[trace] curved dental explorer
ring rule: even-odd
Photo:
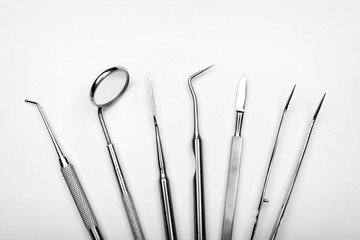
[[[296,85],[295,84],[288,98],[282,113],[279,125],[277,131],[274,144],[273,147],[269,162],[265,179],[263,184],[263,188],[262,191],[257,210],[255,218],[255,222],[252,231],[251,238],[249,239],[253,240],[255,235],[259,218],[260,213],[262,209],[263,203],[268,203],[269,201],[265,197],[266,190],[271,170],[273,162],[276,152],[279,138],[282,127],[288,108],[294,92],[296,87]]]
[[[286,194],[275,223],[272,230],[269,240],[275,240],[277,235],[280,224],[283,217],[294,187],[300,168],[310,139],[314,125],[321,107],[325,98],[326,94],[324,94],[313,116],[307,136],[301,153],[294,173],[288,190]]]
[[[160,173],[160,178],[159,182],[162,205],[162,210],[164,222],[165,231],[165,235],[167,240],[177,240],[176,226],[174,217],[172,201],[171,195],[170,184],[166,172],[165,164],[162,147],[159,128],[156,118],[156,112],[153,89],[150,78],[150,73],[148,76],[150,99],[155,130],[156,140],[157,154]]]
[[[232,240],[233,225],[236,205],[237,192],[238,188],[238,183],[240,168],[241,157],[243,138],[241,134],[244,114],[245,112],[245,107],[247,87],[247,78],[245,73],[240,80],[238,86],[237,98],[236,103],[236,118],[235,133],[232,139],[231,150],[231,154],[229,164],[228,177],[226,193],[224,213],[223,220],[222,233],[221,240]]]
[[[201,74],[209,69],[214,65],[212,65],[197,72],[190,76],[188,80],[188,84],[192,97],[193,101],[194,121],[193,149],[195,160],[195,171],[193,180],[194,196],[195,233],[195,240],[206,240],[205,214],[203,176],[202,160],[201,137],[200,139],[198,116],[198,105],[196,96],[195,92],[193,88],[192,81]]]
[[[98,224],[94,214],[79,180],[72,164],[68,162],[61,150],[53,133],[39,103],[29,100],[25,100],[25,102],[36,105],[44,122],[55,148],[59,158],[61,171],[66,182],[70,192],[74,200],[85,226],[89,231],[93,240],[101,240],[103,239],[98,228]]]

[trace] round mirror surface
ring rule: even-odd
[[[109,69],[105,71],[97,77],[91,88],[90,95],[91,100],[96,106],[101,107],[109,106],[110,105],[119,99],[119,98],[125,91],[128,85],[129,81],[129,75],[125,68],[115,67]]]

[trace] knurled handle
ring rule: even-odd
[[[131,229],[133,236],[135,240],[145,240],[145,239],[140,223],[135,207],[135,206],[131,197],[130,194],[126,193],[125,192],[122,196],[123,201],[125,209],[128,219]]]
[[[98,224],[94,214],[88,201],[84,191],[76,174],[75,170],[71,164],[70,164],[63,167],[61,167],[61,171],[67,184],[73,198],[75,202],[79,212],[85,225],[88,230],[95,228]]]

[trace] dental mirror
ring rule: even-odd
[[[90,99],[92,103],[98,107],[98,117],[106,139],[109,155],[115,171],[114,170],[119,185],[124,207],[127,215],[130,228],[131,228],[134,239],[141,240],[145,239],[137,213],[136,209],[125,180],[114,146],[111,141],[109,133],[107,129],[103,115],[103,110],[104,108],[113,104],[119,99],[126,90],[129,83],[129,73],[124,67],[112,67],[101,73],[95,80],[90,89]]]
[[[100,108],[104,107],[109,106],[117,101],[122,95],[126,90],[129,83],[129,73],[125,68],[121,67],[113,67],[106,70],[99,75],[94,82],[91,87],[90,94],[90,99],[94,104]]]

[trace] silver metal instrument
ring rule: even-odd
[[[288,98],[284,108],[282,114],[275,139],[270,159],[267,170],[266,176],[264,182],[262,191],[258,206],[258,207],[255,218],[255,222],[253,227],[251,236],[251,240],[253,240],[256,232],[259,216],[262,209],[263,203],[267,203],[270,201],[269,200],[265,198],[266,190],[271,170],[276,151],[281,130],[289,105],[296,87],[296,85],[295,84]]]
[[[121,169],[115,149],[111,141],[103,116],[103,109],[115,103],[122,95],[126,90],[129,83],[129,73],[124,67],[113,67],[106,70],[98,76],[91,87],[90,94],[90,99],[92,103],[98,107],[98,115],[102,129],[106,138],[107,146],[121,192],[123,202],[124,206],[134,239],[137,240],[141,240],[145,239],[137,213],[131,196]],[[100,88],[99,92],[95,91]],[[109,81],[104,81],[106,79]]]
[[[222,235],[221,240],[231,240],[232,238],[233,225],[236,205],[237,192],[238,188],[238,181],[239,177],[241,156],[243,139],[241,133],[242,128],[245,109],[247,82],[247,78],[244,74],[239,82],[237,95],[236,106],[236,118],[235,133],[232,139],[231,149],[231,153],[229,165],[228,177],[225,202],[224,216],[223,218]]]
[[[194,195],[194,199],[195,231],[195,240],[206,240],[205,213],[204,190],[202,160],[201,137],[200,138],[198,115],[198,105],[196,95],[194,89],[192,85],[192,81],[201,74],[203,73],[213,66],[212,65],[197,72],[190,76],[188,80],[188,84],[192,97],[193,101],[194,121],[193,149],[195,160],[195,171],[193,181]]]
[[[86,228],[88,229],[93,240],[100,240],[104,238],[101,235],[99,230],[97,221],[90,205],[83,189],[72,164],[70,164],[64,155],[55,137],[45,116],[39,103],[33,101],[25,100],[25,102],[30,103],[36,105],[39,111],[47,129],[59,158],[60,166],[61,171],[66,182],[70,192],[74,200],[78,210]]]
[[[301,153],[299,158],[298,163],[295,169],[295,171],[291,180],[290,185],[284,199],[277,218],[273,227],[269,240],[273,240],[276,239],[276,238],[281,221],[283,217],[290,198],[297,178],[303,159],[312,133],[315,122],[323,102],[326,95],[327,94],[324,94],[313,116],[307,136]]]
[[[159,184],[160,182],[160,189],[162,205],[162,211],[164,220],[165,234],[167,240],[177,240],[176,226],[175,223],[173,208],[171,196],[170,186],[166,171],[165,164],[162,147],[159,128],[156,117],[156,111],[154,97],[153,90],[150,78],[150,76],[148,76],[149,85],[150,99],[155,130],[156,141],[157,153],[160,175]]]

